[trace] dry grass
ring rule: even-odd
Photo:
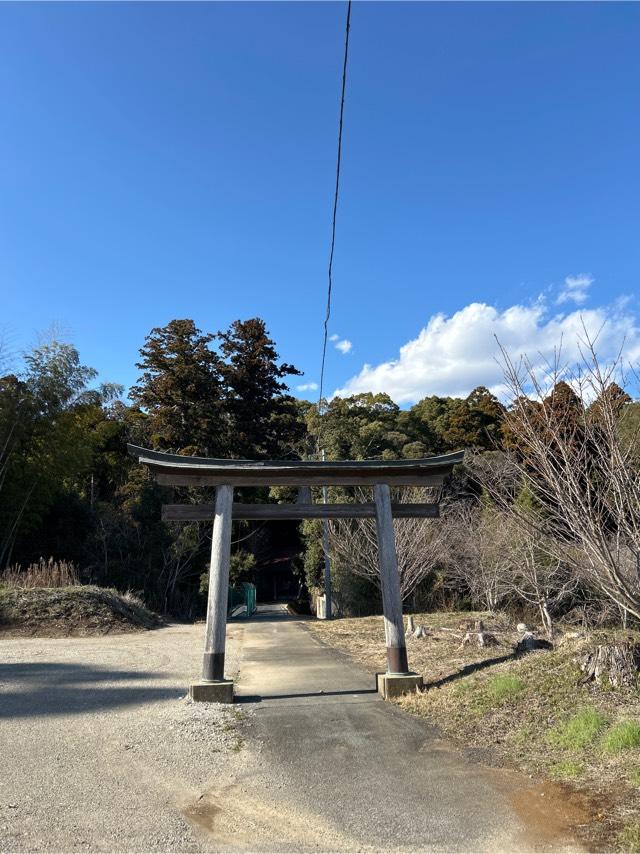
[[[470,664],[479,664],[510,654],[519,636],[508,619],[500,615],[495,616],[484,612],[440,612],[433,614],[419,614],[415,616],[416,625],[424,625],[431,632],[430,636],[420,639],[408,639],[407,644],[411,669],[424,674],[428,683],[437,683],[455,674]],[[381,671],[386,668],[386,662],[383,621],[381,616],[326,621],[315,621],[308,623],[319,638],[349,654],[371,672]],[[478,619],[483,619],[487,631],[495,635],[498,640],[498,646],[485,648],[467,647],[459,649],[466,629],[460,627],[461,623],[473,622]]]
[[[153,628],[162,624],[162,620],[154,613],[147,609],[143,602],[133,594],[81,584],[78,572],[72,562],[41,559],[23,569],[19,564],[0,573],[0,633],[7,635],[42,636],[42,637],[103,634],[113,631],[133,631]]]
[[[595,793],[609,804],[602,822],[607,826],[599,840],[611,843],[622,824],[633,826],[640,814],[640,725],[640,695],[637,690],[605,691],[592,685],[577,685],[581,674],[575,660],[586,646],[609,639],[603,632],[596,638],[569,638],[551,651],[537,651],[518,657],[511,654],[519,635],[505,617],[474,613],[418,614],[414,621],[430,630],[427,638],[407,640],[410,668],[423,674],[427,690],[406,696],[397,702],[408,712],[431,720],[448,736],[470,746],[483,749],[488,762],[514,765],[528,772],[547,775]],[[308,623],[320,639],[340,649],[371,671],[385,669],[384,629],[381,616]],[[464,621],[483,618],[487,630],[497,635],[499,646],[486,649],[460,647]]]
[[[617,839],[619,851],[630,852],[630,854],[637,854],[640,850],[640,822],[631,822],[622,829],[618,835]]]
[[[19,565],[15,565],[4,570],[0,575],[0,586],[12,589],[54,588],[65,588],[80,584],[78,573],[73,563],[65,561],[56,561],[51,557],[47,560],[41,557],[37,563],[31,564],[24,569]]]

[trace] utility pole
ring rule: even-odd
[[[327,620],[332,619],[332,602],[331,579],[331,566],[329,552],[329,520],[324,518],[323,523],[323,537],[322,535],[324,558],[324,578],[325,600],[325,616]],[[326,485],[322,487],[323,493],[323,503],[328,505],[328,489]],[[322,461],[325,462],[325,453],[323,449],[322,454]]]

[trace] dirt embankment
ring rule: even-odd
[[[103,635],[114,632],[130,632],[156,628],[164,624],[162,618],[148,609],[136,597],[93,586],[78,586],[62,588],[0,588],[0,636],[54,637]]]

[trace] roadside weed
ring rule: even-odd
[[[640,725],[632,721],[622,721],[609,729],[603,737],[602,742],[603,750],[608,753],[616,753],[622,750],[631,748],[640,747]]]
[[[490,696],[497,701],[503,701],[519,695],[525,690],[526,686],[524,681],[514,676],[505,675],[503,676],[497,676],[487,682],[486,688]]]
[[[526,726],[512,732],[510,740],[514,745],[523,746],[530,742],[533,737],[533,732],[531,728]]]
[[[476,682],[472,680],[466,679],[468,680],[461,681],[454,685],[452,691],[456,696],[461,696],[469,694],[476,686]]]
[[[583,764],[572,760],[566,760],[554,764],[549,770],[550,775],[555,779],[565,780],[568,779],[574,779],[580,776],[584,768]]]
[[[548,740],[553,745],[569,749],[578,749],[583,748],[594,742],[596,737],[607,721],[605,716],[597,710],[591,707],[585,707],[566,721],[555,726],[548,734]]]

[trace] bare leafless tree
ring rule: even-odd
[[[486,495],[480,502],[459,503],[451,508],[447,521],[446,553],[444,563],[447,584],[459,591],[467,591],[474,605],[493,611],[508,601],[525,603],[538,609],[544,632],[551,638],[553,630],[553,618],[560,605],[569,599],[578,587],[579,579],[568,565],[554,556],[553,550],[539,532],[533,520],[527,524],[488,500]]]
[[[435,567],[443,550],[444,528],[441,519],[427,519],[395,518],[394,526],[402,599],[406,600]],[[378,549],[375,519],[352,519],[348,520],[331,520],[330,525],[330,545],[332,559],[351,569],[355,574],[370,580],[379,587]],[[430,490],[416,489],[404,489],[394,495],[394,500],[405,502],[419,502],[425,500],[425,491],[429,496],[429,500],[434,500]],[[356,495],[356,500],[364,502],[372,500],[360,489]]]
[[[524,530],[535,531],[558,566],[571,567],[576,576],[598,589],[621,609],[640,619],[640,586],[637,569],[640,550],[640,483],[638,463],[640,449],[637,430],[621,430],[631,399],[622,393],[619,382],[624,386],[620,358],[605,366],[598,361],[594,341],[584,332],[581,366],[577,368],[562,367],[561,352],[543,375],[526,359],[514,363],[503,349],[505,381],[513,401],[506,418],[506,431],[517,440],[507,454],[507,468],[516,472],[522,485],[528,489],[545,512],[534,514],[524,512],[510,491],[504,487],[501,470],[480,464],[476,466],[476,474],[497,504]],[[576,393],[578,404],[569,415],[555,404],[554,393],[560,383],[565,383]]]
[[[512,573],[514,554],[513,528],[509,519],[493,507],[461,502],[448,509],[444,534],[446,576],[448,585],[459,591],[467,591],[474,604],[493,612],[506,597],[511,587],[509,580]]]
[[[513,533],[511,552],[512,559],[510,569],[506,577],[506,584],[513,596],[536,608],[539,614],[543,629],[549,639],[553,638],[553,619],[560,606],[572,597],[579,585],[579,578],[570,565],[555,554],[554,545],[541,535],[534,520],[530,520],[529,524],[516,524],[516,520],[501,513]]]

